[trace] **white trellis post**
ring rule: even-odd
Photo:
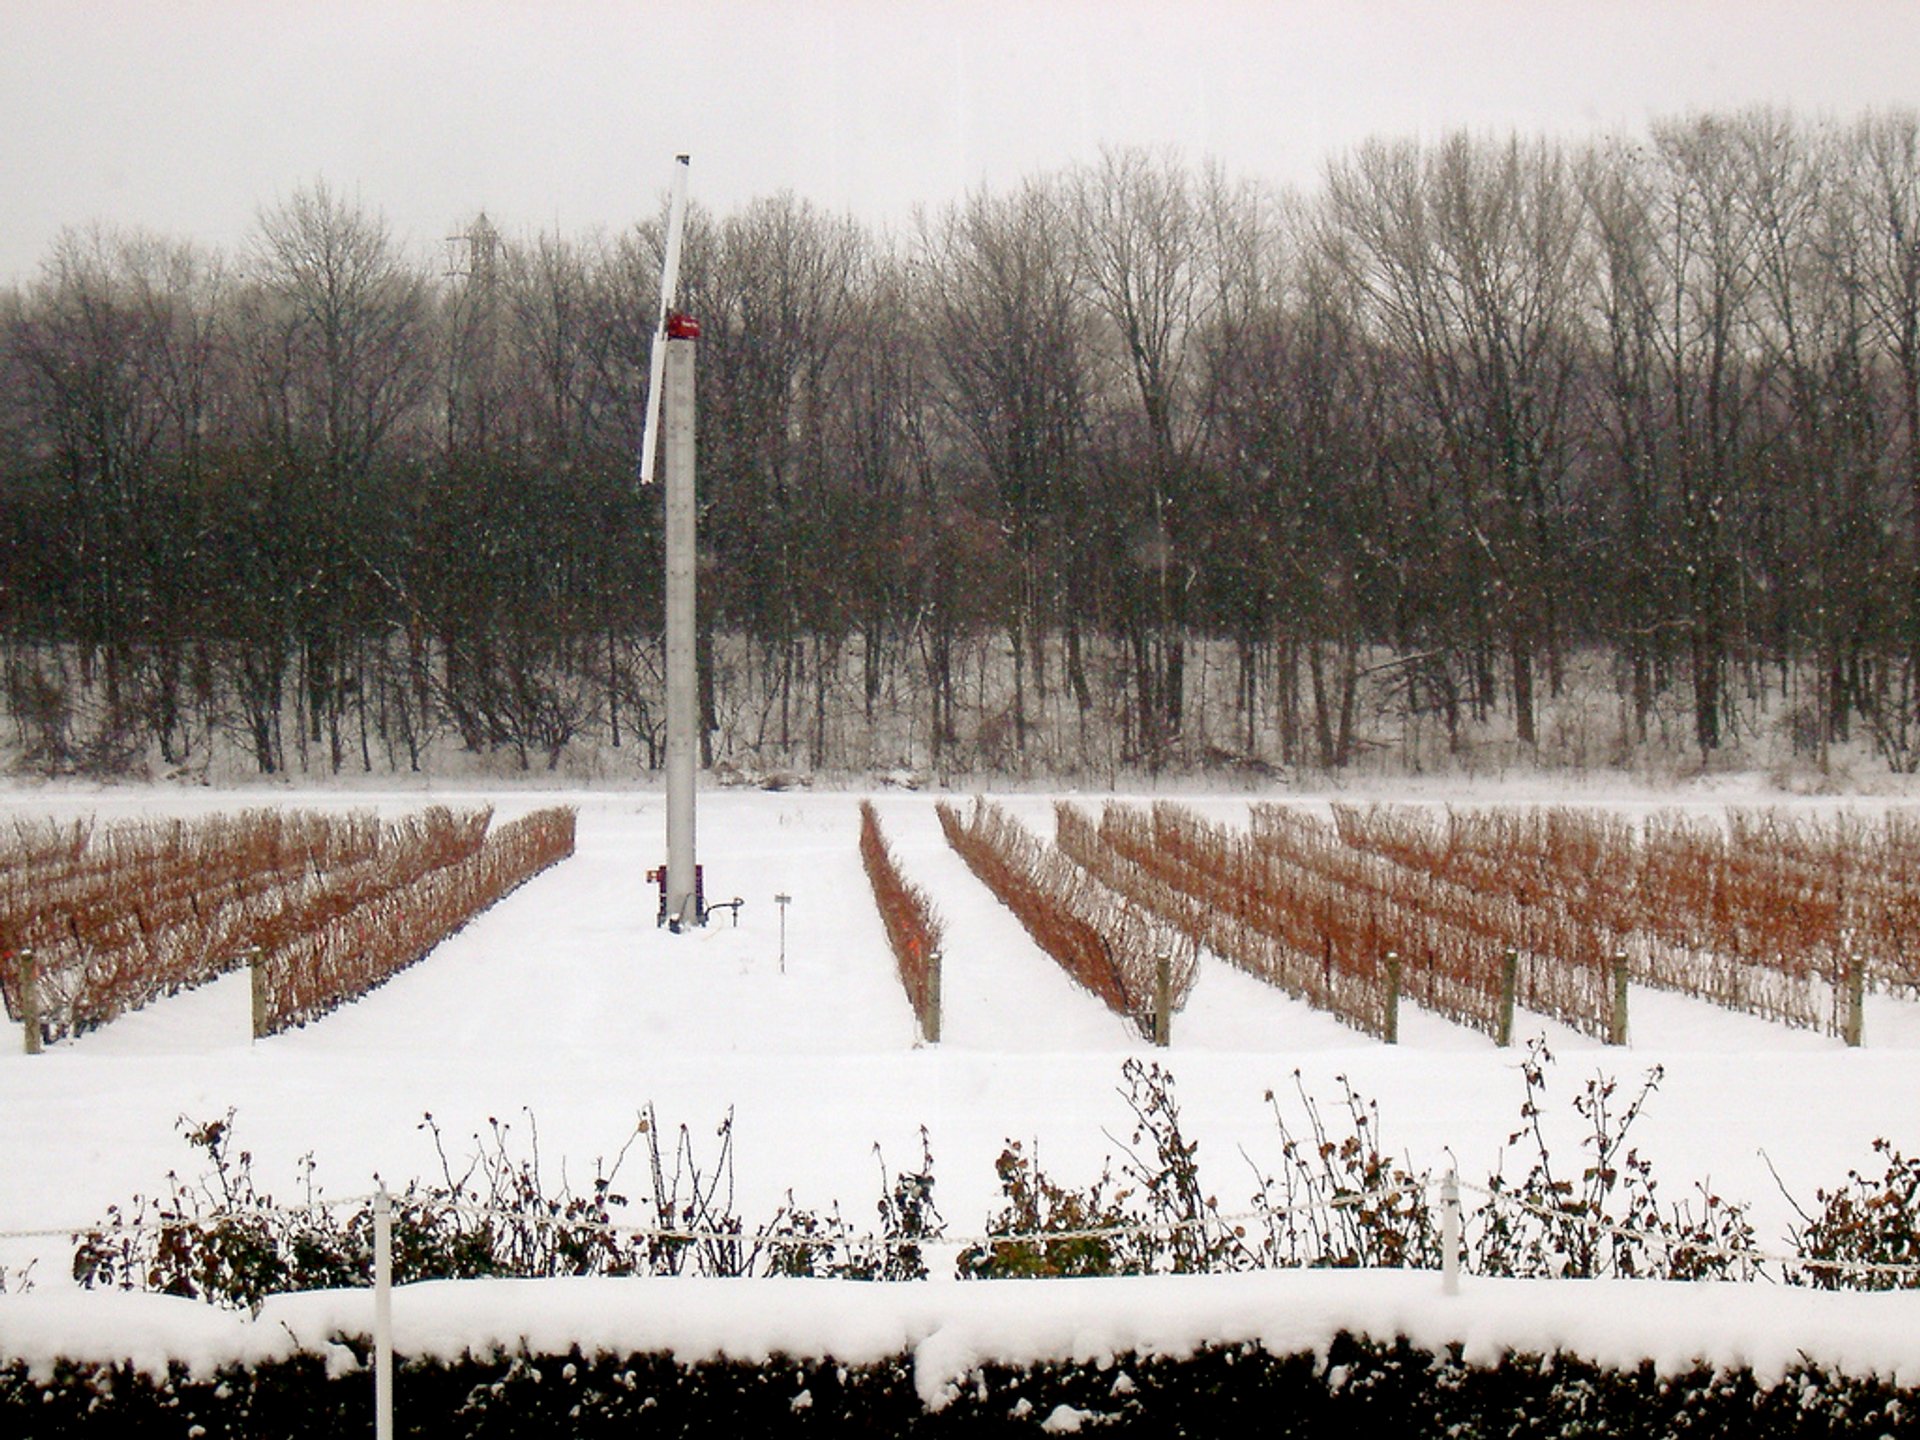
[[[792,902],[792,896],[784,892],[775,894],[774,899],[778,908],[779,922],[779,971],[784,975],[786,968],[786,918],[787,906]]]
[[[374,1322],[375,1440],[393,1440],[392,1277],[392,1210],[390,1197],[383,1183],[375,1197],[374,1294]]]
[[[1460,1256],[1462,1223],[1457,1173],[1451,1168],[1444,1173],[1441,1185],[1441,1232],[1443,1283],[1443,1294],[1450,1296],[1459,1295],[1460,1286]]]

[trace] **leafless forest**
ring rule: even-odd
[[[699,364],[703,688],[709,762],[753,767],[1086,773],[1466,762],[1485,753],[1587,764],[1791,753],[1824,765],[1835,745],[1906,772],[1920,760],[1920,123],[1910,111],[1832,122],[1760,111],[1688,117],[1599,144],[1458,135],[1430,145],[1383,140],[1332,160],[1312,193],[1284,194],[1168,155],[1131,151],[977,196],[884,234],[786,193],[690,221],[682,297],[703,328]],[[68,232],[33,281],[0,297],[0,621],[8,759],[35,773],[187,771],[216,764],[312,774],[433,768],[463,756],[524,768],[617,754],[629,772],[660,760],[660,501],[632,480],[661,240],[657,220],[615,235],[505,234],[477,215],[446,245],[404,242],[343,192],[315,184],[266,209],[239,254],[97,225]]]

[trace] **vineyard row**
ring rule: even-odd
[[[437,926],[445,934],[473,910],[447,923],[451,906],[484,905],[520,882],[530,853],[544,865],[572,850],[572,811],[545,812],[489,835],[490,809],[462,813],[436,808],[384,823],[370,815],[264,811],[188,822],[148,822],[101,831],[62,828],[60,846],[48,843],[48,831],[15,827],[21,870],[8,866],[0,883],[0,989],[10,1016],[21,1022],[31,1006],[29,1046],[89,1031],[158,997],[201,984],[253,958],[275,1025],[316,1013],[345,994],[337,977],[351,973],[390,974],[395,959],[380,945],[357,947],[369,960],[342,965],[339,937],[381,925],[412,940]],[[289,969],[323,962],[330,981],[307,980]],[[425,906],[426,915],[395,917],[410,906]]]

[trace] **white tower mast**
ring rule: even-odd
[[[695,807],[698,728],[696,645],[695,354],[699,326],[674,308],[684,222],[689,156],[676,159],[661,286],[661,308],[650,359],[650,381],[641,455],[641,482],[651,483],[662,408],[665,416],[666,676],[666,744],[667,858],[662,889],[662,917],[674,930],[705,923],[695,852]]]

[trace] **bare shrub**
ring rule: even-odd
[[[454,1163],[432,1114],[423,1119],[439,1162],[439,1177],[411,1180],[392,1192],[393,1275],[397,1284],[439,1278],[672,1275],[720,1277],[783,1275],[882,1280],[925,1279],[924,1249],[945,1231],[933,1198],[934,1174],[924,1131],[920,1168],[883,1176],[879,1232],[856,1233],[835,1207],[824,1216],[794,1207],[790,1196],[766,1222],[750,1227],[735,1209],[732,1113],[717,1126],[717,1150],[703,1151],[685,1123],[669,1131],[649,1103],[611,1161],[595,1160],[591,1185],[578,1191],[543,1165],[537,1125],[529,1111],[523,1134],[510,1123],[491,1118],[466,1161]],[[367,1197],[331,1206],[319,1195],[312,1156],[301,1161],[299,1199],[280,1202],[256,1182],[251,1154],[234,1146],[234,1111],[217,1120],[180,1123],[180,1130],[209,1167],[193,1182],[169,1173],[166,1193],[109,1207],[105,1221],[76,1236],[71,1272],[82,1287],[166,1292],[232,1307],[256,1307],[273,1292],[366,1285],[373,1272],[374,1206]],[[630,1160],[638,1151],[647,1171],[629,1196]]]
[[[1792,1232],[1796,1251],[1808,1264],[1787,1272],[1788,1282],[1828,1289],[1846,1288],[1880,1290],[1920,1288],[1920,1158],[1906,1157],[1883,1137],[1874,1141],[1871,1150],[1883,1160],[1881,1173],[1873,1176],[1850,1168],[1845,1183],[1832,1190],[1815,1190],[1816,1213],[1810,1214],[1789,1197],[1801,1219]]]
[[[1216,1273],[1257,1268],[1262,1259],[1244,1243],[1244,1234],[1221,1215],[1217,1199],[1204,1190],[1197,1164],[1198,1141],[1188,1140],[1182,1131],[1173,1075],[1159,1066],[1132,1059],[1123,1064],[1121,1094],[1135,1119],[1117,1178],[1110,1159],[1094,1182],[1079,1190],[1061,1183],[1042,1168],[1037,1148],[1010,1139],[994,1164],[1004,1200],[1001,1210],[989,1223],[985,1240],[962,1250],[955,1265],[960,1278],[1037,1278],[1178,1273]]]

